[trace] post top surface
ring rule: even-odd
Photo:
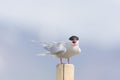
[[[67,66],[75,66],[72,64],[57,64],[57,66],[64,66],[62,65]]]

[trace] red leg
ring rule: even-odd
[[[68,59],[68,64],[70,64],[70,59],[68,57],[67,61]]]
[[[62,62],[62,58],[60,58],[60,63],[63,64]]]

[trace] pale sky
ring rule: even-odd
[[[120,74],[120,45],[120,1],[118,0],[98,0],[100,1],[92,0],[36,0],[2,0],[0,3],[0,80],[49,80],[47,79],[55,80],[55,71],[56,66],[59,62],[59,59],[52,58],[51,56],[41,57],[36,56],[36,54],[41,53],[45,51],[39,43],[39,42],[60,41],[68,41],[68,38],[72,35],[76,35],[80,37],[80,46],[83,52],[79,55],[71,58],[71,63],[75,65],[75,80],[119,80],[120,78],[119,74]],[[37,41],[33,43],[32,40]]]

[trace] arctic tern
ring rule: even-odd
[[[49,52],[47,52],[43,54],[38,54],[41,55],[51,55],[56,57],[60,59],[60,63],[63,64],[62,60],[63,58],[67,59],[68,65],[70,62],[70,57],[72,57],[73,56],[81,53],[81,50],[79,46],[79,38],[76,36],[72,36],[68,39],[71,41],[65,42],[53,42],[43,43],[44,50],[45,49]]]

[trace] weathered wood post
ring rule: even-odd
[[[74,80],[74,65],[72,64],[58,64],[56,67],[56,80]]]

